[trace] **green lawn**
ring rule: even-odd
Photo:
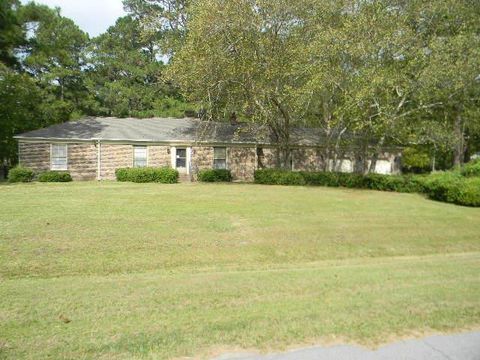
[[[337,341],[351,341],[372,345],[398,337],[424,333],[458,331],[480,327],[480,210],[430,201],[418,195],[324,188],[235,185],[180,184],[176,185],[101,183],[0,185],[0,358],[102,358],[107,359],[205,357],[225,350],[240,349],[280,350],[290,346]]]

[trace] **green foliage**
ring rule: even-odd
[[[466,177],[480,177],[480,159],[475,159],[466,164],[461,170],[461,174]]]
[[[337,187],[357,188],[384,191],[388,191],[408,193],[426,193],[429,198],[440,201],[468,206],[480,206],[480,178],[465,179],[459,172],[441,172],[433,174],[429,176],[395,176],[375,174],[369,174],[365,176],[357,174],[345,173],[321,172],[293,172],[284,170],[268,169],[263,170],[257,170],[255,173],[255,182],[259,184],[282,185],[307,185]]]
[[[124,182],[147,183],[159,183],[170,184],[177,183],[179,175],[178,171],[171,168],[165,167],[163,168],[123,168],[115,170],[117,181]]]
[[[414,176],[399,176],[389,175],[371,174],[367,174],[364,179],[365,188],[373,190],[388,191],[408,193],[422,192],[423,188],[422,177]]]
[[[84,73],[87,63],[85,57],[85,52],[89,39],[87,34],[81,30],[71,19],[61,16],[59,9],[54,9],[31,2],[20,9],[24,22],[32,22],[36,24],[32,31],[27,45],[24,50],[26,56],[23,61],[23,66],[27,72],[33,75],[38,83],[49,95],[48,103],[62,115],[60,121],[69,120],[72,113],[77,109],[87,111],[91,105],[89,102],[91,98],[85,86]]]
[[[55,171],[48,171],[41,173],[38,177],[38,181],[41,182],[71,182],[72,180],[71,174],[67,172]]]
[[[21,25],[16,9],[20,6],[20,2],[17,0],[2,0],[0,3],[0,66],[3,64],[9,67],[13,67],[18,64],[18,60],[14,53],[15,48],[25,44],[26,40],[24,30]]]
[[[424,191],[428,197],[435,200],[467,206],[480,207],[480,178],[463,178],[459,173],[451,172],[446,172],[433,175],[424,182]]]
[[[30,169],[19,166],[16,167],[11,169],[10,170],[8,174],[8,180],[10,183],[27,182],[31,182],[33,179],[35,175],[34,171]]]
[[[408,147],[403,150],[402,155],[402,166],[404,170],[411,172],[418,173],[422,173],[427,172],[431,170],[431,160],[430,155],[428,150],[424,148],[414,147]]]
[[[93,93],[98,104],[97,112],[103,115],[122,117],[138,117],[143,118],[156,116],[167,117],[184,117],[184,112],[189,107],[178,93],[174,85],[163,80],[163,74],[165,67],[161,59],[162,55],[157,44],[160,34],[154,33],[147,36],[142,35],[140,21],[130,16],[126,16],[121,18],[103,34],[95,38],[91,42],[89,50],[89,57],[92,67],[88,73],[88,89]]]
[[[206,170],[201,170],[198,174],[198,180],[202,182],[231,182],[232,178],[231,171],[226,169],[204,169]]]
[[[259,184],[286,185],[303,185],[353,188],[379,190],[382,191],[391,191],[411,193],[414,192],[420,192],[423,190],[421,177],[411,176],[397,176],[374,174],[363,175],[354,173],[324,172],[293,172],[285,170],[269,169],[255,171],[255,182]]]
[[[7,68],[0,68],[0,116],[1,120],[0,131],[0,163],[16,164],[18,145],[13,138],[16,133],[32,130],[41,126],[46,122],[42,112],[43,91],[37,87],[36,83],[30,76],[23,74],[19,74]]]
[[[280,185],[305,185],[306,183],[304,178],[300,172],[294,172],[286,170],[274,169],[263,169],[255,171],[255,183],[259,184]]]

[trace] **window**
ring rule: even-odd
[[[186,149],[184,148],[177,148],[176,151],[176,168],[186,168],[186,156],[187,158]]]
[[[52,144],[51,147],[51,170],[67,170],[68,165],[67,154],[67,144]]]
[[[147,147],[145,146],[135,146],[134,149],[134,167],[138,168],[141,167],[146,167],[147,165]]]
[[[225,169],[227,168],[226,157],[226,148],[224,147],[215,147],[214,150],[214,169]]]

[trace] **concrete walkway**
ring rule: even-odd
[[[328,347],[314,347],[296,350],[283,353],[265,355],[240,353],[234,354],[225,354],[215,359],[218,360],[328,360],[335,359],[344,360],[395,360],[399,359],[406,360],[438,360],[480,360],[480,332],[472,332],[462,334],[446,336],[433,336],[422,339],[402,341],[384,346],[374,351],[354,346],[345,345]]]

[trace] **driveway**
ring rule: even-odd
[[[401,341],[381,347],[373,351],[356,346],[344,345],[328,347],[313,347],[281,353],[265,355],[240,353],[232,354],[224,354],[214,360],[327,360],[335,359],[356,360],[394,360],[392,359],[413,360],[480,360],[480,332],[471,332],[457,335],[439,336],[433,336],[422,339]]]

